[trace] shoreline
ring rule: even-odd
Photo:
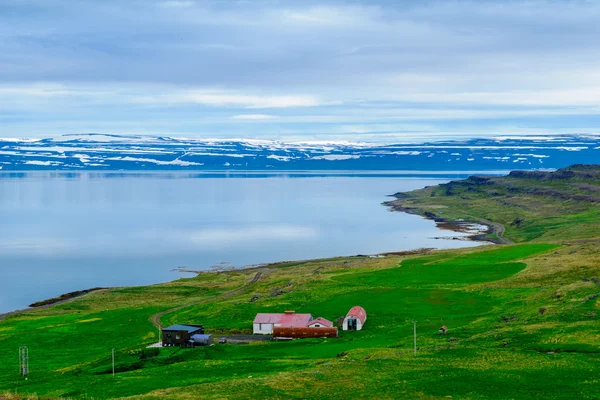
[[[4,313],[0,313],[0,322],[7,318],[18,315],[25,312],[49,308],[53,306],[66,303],[85,296],[93,292],[109,290],[117,288],[118,287],[95,287],[97,288],[85,289],[66,293],[47,299],[35,302],[30,305],[26,308],[9,311]]]
[[[196,270],[177,268],[173,269],[172,271],[195,274],[197,275],[204,274],[217,273],[215,274],[241,271],[256,271],[271,267],[284,267],[288,264],[294,264],[305,263],[319,261],[326,261],[347,258],[358,258],[362,257],[369,258],[375,258],[389,256],[398,256],[423,255],[436,250],[443,250],[445,249],[427,248],[419,248],[415,249],[409,250],[392,251],[370,254],[343,255],[331,257],[308,259],[292,260],[288,260],[256,264],[252,264],[236,267],[225,267],[222,269]]]
[[[237,267],[230,267],[222,269],[194,270],[176,268],[172,270],[183,273],[190,273],[198,276],[202,274],[217,274],[241,271],[257,271],[274,267],[284,267],[288,264],[294,265],[302,263],[331,260],[346,258],[374,258],[390,256],[400,256],[425,255],[437,250],[443,250],[445,249],[427,248],[419,248],[411,250],[391,251],[373,254],[359,254],[347,256],[339,256],[324,258],[309,259],[280,261],[260,264],[253,264]],[[2,313],[0,313],[0,322],[8,318],[30,311],[34,311],[49,308],[56,305],[64,304],[96,292],[128,287],[136,287],[139,285],[132,285],[129,286],[99,287],[74,291],[58,295],[54,297],[35,302],[26,308],[18,309]],[[164,282],[143,286],[151,286],[165,284],[173,281],[166,281]],[[480,235],[465,236],[465,240],[472,240],[471,237]],[[490,240],[478,240],[476,241],[490,243]]]
[[[451,239],[493,244],[506,244],[511,242],[501,236],[504,231],[504,226],[487,221],[457,221],[443,218],[429,212],[420,212],[420,209],[403,207],[401,202],[402,198],[397,195],[390,195],[396,199],[384,202],[380,204],[387,207],[392,211],[416,215],[436,222],[436,228],[443,230],[448,230],[459,233],[469,234],[463,237],[454,237]],[[344,255],[324,258],[281,261],[246,265],[238,267],[232,266],[202,270],[194,270],[181,267],[172,269],[180,273],[189,273],[197,275],[209,273],[224,273],[243,270],[248,271],[259,270],[276,266],[284,266],[288,264],[294,264],[320,260],[330,260],[338,258],[399,256],[418,255],[426,254],[439,249],[433,248],[418,248],[416,249],[384,252],[373,254],[357,254],[348,256]],[[96,287],[92,288],[73,291],[61,294],[54,297],[34,302],[26,308],[0,313],[0,322],[7,318],[29,311],[49,308],[55,305],[63,304],[97,291],[110,290],[117,287]],[[483,232],[474,225],[487,226],[487,231]],[[496,234],[499,239],[490,238],[485,235]],[[433,239],[450,239],[442,237],[436,237]],[[170,281],[153,284],[158,285],[170,282]],[[136,287],[136,284],[129,287]],[[474,229],[478,233],[473,233]]]
[[[465,238],[472,241],[496,244],[512,244],[513,242],[503,236],[505,229],[503,225],[482,219],[472,220],[457,220],[441,217],[431,212],[415,207],[404,207],[403,201],[411,198],[400,195],[391,195],[396,199],[381,203],[388,208],[391,212],[403,212],[408,214],[417,215],[430,220],[434,221],[439,229],[463,233],[472,233]],[[479,232],[472,235],[473,225],[485,226],[488,229],[484,232]]]
[[[65,293],[51,298],[38,301],[33,303],[28,306],[29,308],[36,309],[44,306],[48,306],[64,302],[68,300],[76,298],[98,290],[109,289],[104,287],[94,287],[94,288],[79,290]]]
[[[347,256],[340,256],[325,258],[281,261],[261,264],[253,264],[237,267],[231,267],[221,270],[218,269],[204,270],[172,269],[175,271],[194,274],[198,276],[202,274],[217,274],[241,271],[258,271],[272,267],[284,267],[288,264],[294,265],[307,262],[331,260],[346,258],[358,258],[362,257],[369,258],[392,256],[424,255],[439,249],[431,248],[419,248],[413,250],[393,251],[374,254],[359,254]],[[110,290],[118,288],[137,287],[137,285],[125,286],[102,287],[80,290],[66,293],[47,299],[32,303],[29,307],[0,313],[0,322],[10,317],[16,316],[25,312],[46,309],[56,305],[67,303],[86,296],[95,292]],[[173,281],[166,281],[164,282],[143,286],[154,286],[168,283]],[[39,303],[44,303],[37,306],[31,306]]]

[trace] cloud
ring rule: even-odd
[[[436,93],[413,93],[403,96],[401,95],[394,98],[395,101],[406,101],[426,103],[446,103],[464,105],[479,105],[483,104],[494,105],[535,106],[597,106],[600,102],[600,86],[596,87],[588,87],[584,89],[562,90],[526,90],[478,92]]]
[[[273,12],[286,23],[296,23],[302,26],[308,25],[335,26],[347,28],[350,26],[362,24],[365,21],[369,21],[373,16],[373,12],[376,8],[366,7],[346,7],[324,6],[316,6],[303,9],[285,9]]]
[[[316,97],[308,95],[255,95],[230,92],[222,92],[200,91],[191,90],[151,96],[142,96],[134,100],[141,103],[166,104],[182,104],[189,103],[220,107],[232,106],[246,108],[276,108],[299,107],[313,107],[322,104]]]
[[[0,245],[0,251],[8,255],[23,255],[52,256],[67,253],[73,250],[74,247],[72,242],[67,239],[61,238],[53,238],[41,237],[33,238],[18,238],[4,239]]]
[[[172,0],[174,1],[167,1],[161,2],[158,4],[160,7],[169,8],[187,8],[192,7],[196,4],[195,3],[194,1],[178,1]]]
[[[273,115],[261,114],[241,114],[239,115],[235,115],[231,117],[231,119],[236,120],[272,120],[277,118],[277,117]]]
[[[435,132],[494,132],[506,128],[549,132],[590,130],[599,126],[600,82],[600,53],[597,39],[600,35],[600,3],[589,1],[518,0],[395,2],[384,0],[279,2],[267,0],[226,2],[179,0],[76,2],[67,0],[22,0],[5,2],[0,13],[0,130],[5,135],[25,136],[100,131],[139,133],[226,136],[296,136],[393,134],[394,126],[423,124]]]
[[[254,94],[237,91],[202,89],[196,89],[182,90],[173,85],[131,84],[125,85],[89,83],[83,84],[64,84],[49,82],[45,83],[0,85],[0,103],[6,101],[8,107],[17,100],[23,101],[27,104],[49,97],[61,97],[64,101],[82,103],[96,103],[101,102],[132,106],[147,105],[160,106],[197,105],[222,108],[267,109],[302,107],[314,107],[327,104],[315,96],[302,94]],[[261,114],[242,114],[233,119],[260,119],[275,118],[271,115]]]
[[[37,83],[32,84],[18,85],[4,85],[0,84],[0,96],[20,96],[43,97],[66,96],[77,94],[77,91],[68,90],[64,85],[52,83],[41,84]]]

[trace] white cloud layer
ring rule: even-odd
[[[265,108],[309,107],[320,105],[319,100],[313,96],[301,95],[253,95],[240,93],[201,91],[184,91],[182,92],[175,92],[168,94],[135,98],[134,101],[138,101],[142,103],[159,104],[181,104],[190,103],[220,107]]]
[[[237,120],[269,120],[276,119],[277,117],[273,115],[261,114],[242,114],[238,115],[235,115],[231,117],[232,119]]]
[[[197,136],[324,137],[328,135],[405,135],[402,126],[421,125],[427,128],[410,132],[460,133],[489,132],[575,132],[600,130],[600,44],[600,3],[589,1],[517,0],[394,2],[385,0],[276,2],[266,0],[231,2],[179,0],[110,0],[99,2],[12,0],[0,4],[0,130],[4,136],[41,136],[92,131]]]

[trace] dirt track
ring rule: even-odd
[[[238,288],[228,292],[197,302],[183,305],[166,310],[151,316],[150,321],[158,328],[162,328],[162,324],[160,322],[160,318],[165,315],[183,308],[208,302],[221,298],[228,298],[242,291],[255,284],[263,274],[264,271],[258,271],[251,281]],[[44,309],[61,304],[70,302],[88,295],[94,292],[90,292],[79,296],[33,308],[22,309],[0,314],[0,321],[12,316],[20,314],[24,312]],[[101,290],[111,290],[109,288]]]
[[[239,293],[243,291],[249,287],[255,284],[260,279],[263,274],[263,271],[258,271],[251,281],[245,284],[238,288],[222,294],[208,298],[192,303],[181,305],[158,313],[151,316],[150,320],[155,327],[160,328],[164,328],[160,320],[164,315],[171,313],[190,306],[198,305],[210,302],[220,298],[227,298]]]

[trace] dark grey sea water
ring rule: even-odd
[[[142,285],[172,280],[185,275],[172,269],[184,266],[194,270],[207,269],[214,265],[244,266],[249,264],[345,255],[368,254],[428,247],[447,248],[479,245],[468,241],[431,239],[436,236],[456,235],[438,230],[433,222],[411,215],[391,212],[381,204],[390,194],[436,184],[449,179],[418,177],[399,177],[393,174],[356,175],[270,174],[241,175],[172,173],[38,173],[0,173],[0,312],[23,307],[32,302],[70,291],[99,286]]]

